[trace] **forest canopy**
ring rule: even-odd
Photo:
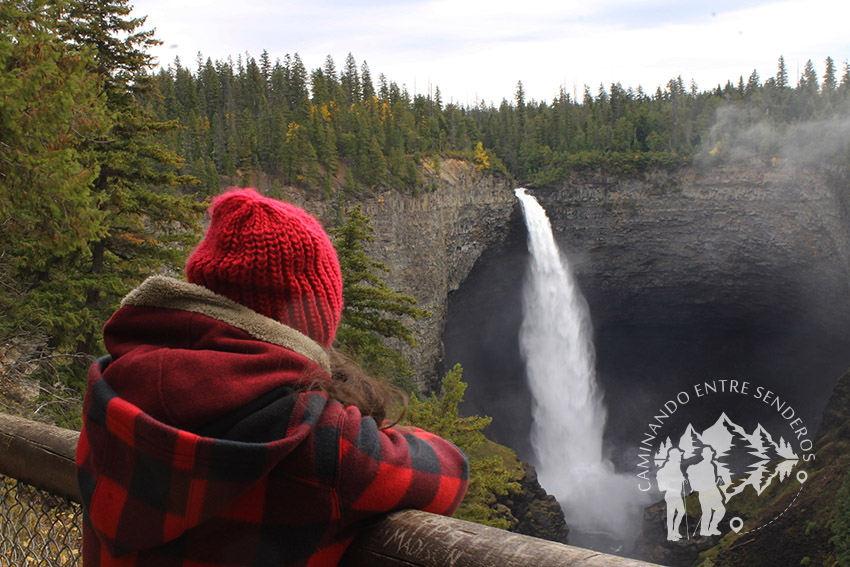
[[[429,94],[413,94],[380,74],[374,82],[369,66],[348,54],[340,70],[329,55],[324,66],[308,72],[297,52],[273,60],[265,50],[258,60],[248,55],[222,61],[198,58],[194,71],[175,61],[155,74],[162,98],[151,107],[161,120],[177,120],[184,129],[170,140],[170,148],[185,158],[184,171],[198,177],[204,187],[214,190],[218,174],[235,180],[247,179],[254,170],[275,174],[282,183],[299,185],[327,195],[339,186],[351,192],[379,187],[416,190],[429,188],[421,173],[423,160],[439,160],[440,155],[465,157],[489,169],[507,172],[519,181],[554,182],[567,170],[592,166],[631,170],[678,166],[701,150],[724,154],[749,129],[759,125],[775,135],[755,153],[772,159],[787,129],[797,124],[847,117],[850,106],[850,68],[846,61],[841,72],[829,57],[820,76],[810,60],[793,87],[783,56],[778,58],[776,75],[763,82],[757,73],[704,91],[676,76],[651,93],[617,84],[586,87],[579,101],[562,89],[551,101],[526,100],[521,80],[511,98],[504,98],[499,106],[445,104],[438,86]],[[719,130],[718,120],[728,109],[736,109],[735,119]]]

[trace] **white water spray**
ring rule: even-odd
[[[587,306],[564,257],[555,242],[548,217],[535,198],[520,188],[515,191],[521,203],[528,230],[528,245],[531,256],[529,271],[523,290],[523,320],[520,331],[520,350],[525,362],[529,388],[533,399],[533,423],[531,435],[541,485],[561,502],[569,526],[585,533],[606,532],[616,539],[629,539],[639,527],[640,506],[635,506],[640,496],[632,477],[616,474],[610,461],[603,456],[603,436],[606,414],[601,392],[596,382],[594,352]]]

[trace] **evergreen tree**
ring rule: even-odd
[[[373,188],[384,183],[386,181],[389,174],[386,161],[381,147],[375,136],[372,136],[371,141],[367,144],[363,146],[360,152],[358,163],[358,172],[366,184]]]
[[[290,70],[287,92],[287,98],[290,110],[295,112],[297,117],[304,119],[308,116],[309,110],[308,74],[300,56],[297,52],[293,59],[292,66]]]
[[[262,52],[260,59],[260,69],[264,80],[268,83],[270,80],[272,67],[270,57],[268,51],[264,49]]]
[[[397,351],[386,346],[383,339],[395,339],[411,346],[416,344],[410,328],[403,322],[403,318],[421,319],[431,314],[415,307],[416,301],[412,297],[393,291],[380,274],[388,270],[385,265],[370,258],[365,251],[365,244],[374,240],[370,219],[362,214],[360,205],[347,211],[344,224],[332,230],[342,272],[344,306],[335,346],[349,355],[374,375],[392,379],[405,390],[411,391],[412,387],[410,380],[411,371],[407,362]]]
[[[778,64],[778,68],[776,78],[776,86],[781,89],[788,88],[789,86],[788,79],[788,75],[786,66],[783,55],[779,57]]]
[[[51,345],[54,354],[71,354],[74,341],[90,322],[79,311],[89,279],[84,269],[92,254],[90,243],[106,234],[105,214],[96,207],[97,198],[90,186],[98,174],[98,163],[82,142],[99,137],[107,127],[104,101],[97,91],[97,77],[91,72],[93,55],[90,49],[77,50],[63,41],[60,34],[65,2],[42,0],[10,0],[0,5],[0,202],[0,341],[29,356]]]
[[[327,106],[331,103],[330,95],[330,91],[322,69],[316,69],[311,73],[312,103],[315,106]]]
[[[824,95],[831,96],[835,91],[837,87],[836,72],[835,63],[831,57],[827,57],[825,61],[825,69],[823,77],[823,82],[822,91]]]
[[[840,83],[838,89],[839,94],[845,103],[850,102],[850,62],[845,61],[842,75]],[[845,108],[850,108],[850,107],[845,106]]]
[[[315,141],[314,145],[316,149],[318,159],[320,163],[324,165],[327,171],[336,173],[339,166],[335,130],[333,126],[331,114],[328,105],[324,104],[320,107],[315,105],[311,105],[311,139]]]
[[[283,167],[283,171],[285,178],[289,183],[304,186],[308,185],[316,176],[318,156],[309,138],[306,128],[295,122],[290,122],[287,127],[282,153],[278,158]]]
[[[807,120],[813,116],[818,100],[819,88],[817,73],[810,58],[805,65],[803,73],[800,78],[796,94],[797,104],[796,112],[798,117]]]
[[[180,158],[163,146],[158,136],[175,128],[175,122],[157,122],[146,110],[139,100],[151,95],[154,84],[149,72],[153,57],[145,50],[157,44],[152,31],[139,31],[145,18],[128,18],[131,9],[127,0],[74,0],[63,15],[63,36],[85,53],[93,53],[91,70],[97,77],[110,122],[108,130],[97,139],[87,140],[83,147],[92,154],[99,168],[98,174],[90,186],[105,227],[98,237],[89,242],[91,252],[87,267],[83,271],[88,274],[88,285],[77,309],[82,322],[71,337],[62,337],[63,342],[76,339],[76,348],[87,354],[97,353],[101,324],[117,303],[118,298],[146,274],[165,265],[182,263],[182,250],[179,244],[194,240],[199,208],[188,199],[180,197],[169,187],[194,183],[193,179],[177,174]]]
[[[483,429],[491,422],[491,418],[478,416],[460,417],[458,406],[462,401],[467,386],[462,380],[462,368],[456,364],[453,369],[444,377],[439,395],[435,393],[423,401],[412,395],[404,422],[425,429],[450,441],[463,451],[469,457],[469,487],[462,503],[456,514],[458,518],[504,529],[510,528],[516,521],[508,510],[499,510],[495,505],[495,497],[519,490],[518,474],[509,472],[503,458],[497,454],[488,455],[485,446],[489,443],[483,433]]]
[[[371,101],[376,95],[369,68],[366,61],[364,61],[361,67],[361,77],[362,99],[365,101]]]
[[[804,70],[799,82],[799,88],[802,90],[812,90],[816,93],[819,89],[818,78],[812,59],[808,59],[804,67]]]
[[[325,60],[325,64],[322,70],[328,95],[329,101],[334,101],[338,104],[344,103],[346,95],[343,90],[338,76],[333,58],[329,54]]]
[[[750,99],[757,95],[761,88],[760,79],[757,70],[754,69],[752,73],[749,78],[745,87],[744,96],[746,99]]]
[[[356,61],[350,52],[346,59],[344,68],[341,77],[341,82],[342,88],[346,96],[346,101],[348,105],[353,104],[361,99],[360,77],[359,76]]]

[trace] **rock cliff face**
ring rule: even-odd
[[[540,486],[534,466],[523,463],[523,475],[520,485],[520,491],[514,494],[509,493],[499,498],[497,505],[505,505],[517,520],[517,525],[510,529],[515,532],[565,544],[568,544],[569,529],[565,522],[561,506],[553,496],[549,494]]]
[[[678,392],[680,385],[714,377],[739,377],[772,385],[791,399],[812,422],[816,424],[835,380],[850,363],[850,223],[848,219],[848,178],[845,172],[753,164],[689,169],[672,174],[652,174],[629,180],[600,175],[570,178],[553,191],[539,191],[539,198],[552,217],[558,238],[575,262],[595,326],[600,377],[613,403],[613,413],[624,413],[643,401],[651,411]],[[621,422],[623,437],[641,422]]]
[[[559,238],[578,261],[578,269],[599,317],[607,322],[632,320],[638,315],[648,323],[670,314],[647,308],[639,313],[625,305],[624,299],[652,295],[679,311],[681,319],[703,315],[703,306],[732,301],[738,309],[735,315],[742,319],[777,308],[787,312],[807,307],[831,310],[836,298],[847,296],[850,239],[846,203],[847,184],[828,172],[754,164],[709,168],[691,168],[674,174],[659,173],[626,179],[606,175],[576,176],[564,180],[556,190],[536,192],[554,223]],[[808,292],[816,288],[823,300],[804,305]],[[605,295],[604,304],[595,297]]]
[[[417,345],[414,349],[402,344],[414,370],[414,378],[418,383],[432,385],[440,380],[444,371],[442,335],[447,313],[448,295],[459,287],[483,252],[503,239],[506,234],[514,197],[511,183],[506,177],[478,174],[472,164],[455,160],[443,160],[438,189],[417,196],[389,193],[363,202],[363,213],[372,218],[375,240],[367,251],[376,259],[385,263],[390,270],[386,277],[392,287],[417,299],[419,306],[431,312],[431,317],[411,323]]]
[[[438,384],[444,370],[443,330],[445,326],[448,295],[459,287],[483,252],[499,243],[507,233],[514,197],[512,183],[504,176],[478,172],[473,164],[455,159],[443,159],[434,190],[414,195],[391,190],[361,199],[363,213],[371,219],[375,241],[367,245],[367,253],[374,259],[385,264],[389,270],[384,276],[392,288],[416,298],[418,306],[431,312],[431,317],[418,321],[409,321],[418,346],[411,348],[401,342],[397,345],[411,361],[415,382],[425,388]],[[285,198],[304,207],[317,216],[328,226],[333,225],[340,212],[336,204],[329,201],[308,200],[302,193],[287,192]]]

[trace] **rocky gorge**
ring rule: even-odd
[[[814,432],[837,379],[850,365],[850,174],[844,169],[772,161],[696,163],[677,170],[616,174],[599,171],[574,172],[550,187],[531,188],[551,219],[557,240],[576,273],[593,321],[598,376],[609,409],[605,448],[619,471],[634,470],[640,435],[655,410],[692,383],[712,379],[750,380],[768,386],[788,400]],[[408,350],[419,385],[432,388],[445,369],[460,361],[468,384],[466,410],[494,417],[487,436],[514,449],[525,461],[536,462],[529,440],[531,402],[516,341],[522,315],[521,292],[527,259],[526,234],[509,178],[477,171],[473,164],[444,159],[434,190],[416,195],[387,191],[361,200],[364,213],[371,218],[376,237],[368,252],[388,267],[387,279],[393,287],[416,298],[433,316],[413,323],[418,347]],[[309,201],[303,204],[327,220],[335,212],[327,202]],[[726,412],[746,411],[735,398],[719,400]],[[688,414],[681,419],[698,420],[704,416]]]
[[[595,172],[571,175],[553,187],[532,190],[550,216],[556,238],[575,270],[593,321],[598,377],[605,392],[609,415],[606,438],[618,467],[629,468],[635,459],[632,450],[652,412],[690,383],[711,378],[750,379],[768,384],[794,401],[798,411],[816,425],[836,378],[850,365],[850,221],[850,190],[846,171],[754,162],[691,166],[672,172],[650,172],[625,176]],[[497,249],[489,249],[450,302],[445,341],[448,362],[462,362],[469,383],[468,398],[475,411],[494,416],[492,428],[496,440],[516,448],[522,457],[532,459],[528,438],[530,405],[516,341],[521,315],[520,294],[526,259],[524,226],[514,211],[507,235]]]

